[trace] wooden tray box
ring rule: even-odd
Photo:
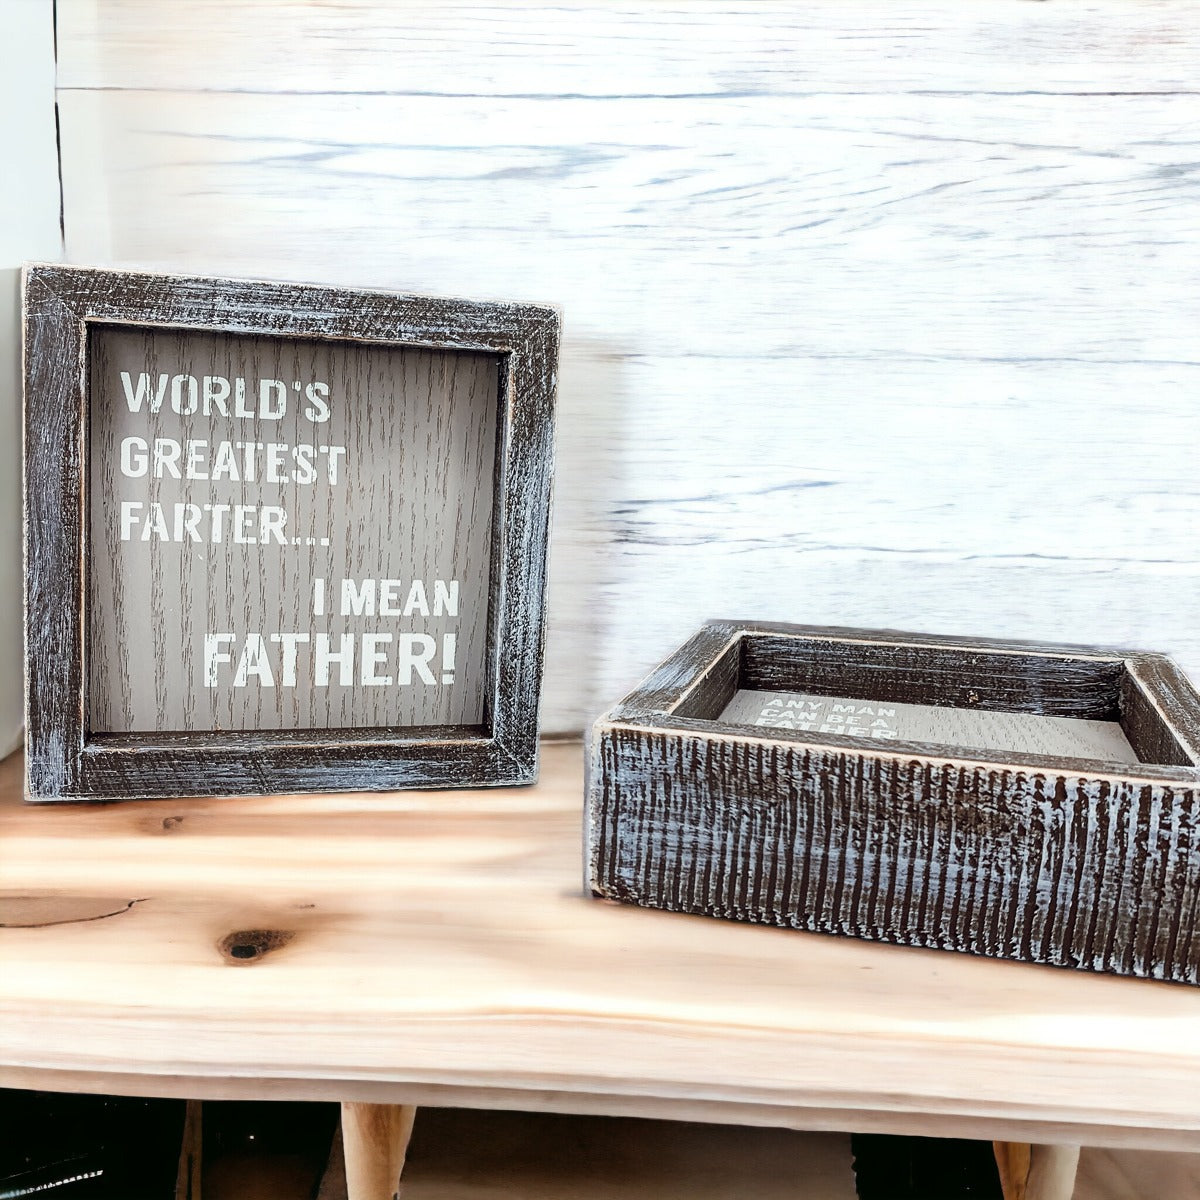
[[[590,889],[597,895],[641,905],[891,942],[1189,983],[1200,983],[1200,698],[1169,659],[1153,654],[906,634],[712,621],[595,725],[589,756],[587,854]]]

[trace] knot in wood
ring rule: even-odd
[[[228,962],[239,965],[248,965],[259,961],[269,953],[285,945],[295,936],[293,931],[256,929],[231,932],[218,943],[219,949]]]

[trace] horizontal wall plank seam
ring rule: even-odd
[[[864,97],[898,95],[924,97],[992,97],[1009,98],[1032,97],[1141,97],[1198,96],[1200,89],[1181,88],[1097,90],[1068,88],[1056,89],[929,89],[895,88],[857,90],[828,88],[811,90],[774,89],[770,90],[710,91],[579,92],[457,91],[414,89],[352,89],[330,88],[317,89],[224,87],[203,88],[187,87],[129,87],[118,85],[61,85],[55,89],[60,93],[99,93],[110,92],[183,95],[267,95],[305,97],[390,97],[399,98],[555,101],[562,100],[676,100],[687,101],[721,99],[735,100],[776,98],[797,99],[832,97]]]

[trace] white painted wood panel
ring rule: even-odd
[[[1189,97],[971,97],[865,96],[804,98],[559,100],[119,92],[62,94],[68,248],[74,256],[325,278],[561,301],[575,346],[585,339],[621,356],[646,353],[859,358],[1048,359],[1193,361],[1197,296],[1190,205],[1200,190],[1200,131],[1186,120],[1200,103]]]
[[[1200,55],[1200,6],[1186,4],[624,5],[252,5],[65,0],[58,9],[66,239],[71,260],[557,302],[565,319],[545,724],[577,728],[708,616],[738,616],[1143,645],[1171,651],[1200,672],[1200,486],[1197,482],[1200,268],[1192,211],[1200,194],[1200,100],[1189,91]]]
[[[61,87],[280,92],[426,92],[441,95],[737,96],[807,92],[1107,92],[1192,90],[1196,87],[1195,35],[1200,9],[1195,0],[1062,0],[1033,5],[1026,0],[904,0],[814,0],[786,3],[758,0],[565,0],[541,6],[521,0],[447,0],[442,3],[389,3],[385,0],[257,0],[252,4],[222,0],[58,0]]]

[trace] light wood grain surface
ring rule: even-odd
[[[1200,1062],[1200,991],[614,906],[585,897],[581,879],[582,749],[576,742],[544,746],[543,782],[531,789],[203,801],[44,809],[19,804],[20,762],[5,762],[1,792],[0,1080],[4,1085],[196,1097],[290,1097],[669,1117],[804,1128],[936,1133],[1037,1142],[1193,1147],[1200,1135],[1193,1085]]]
[[[734,611],[751,617],[1148,646],[1177,653],[1192,672],[1200,670],[1200,637],[1189,604],[1200,581],[1200,498],[1191,461],[1200,438],[1197,255],[1190,214],[1196,200],[1195,63],[1200,55],[1200,7],[1193,2],[763,3],[748,0],[664,6],[575,0],[543,9],[507,0],[434,4],[60,0],[58,49],[66,242],[72,260],[303,278],[562,303],[565,322],[545,718],[548,729],[579,729],[708,617]]]

